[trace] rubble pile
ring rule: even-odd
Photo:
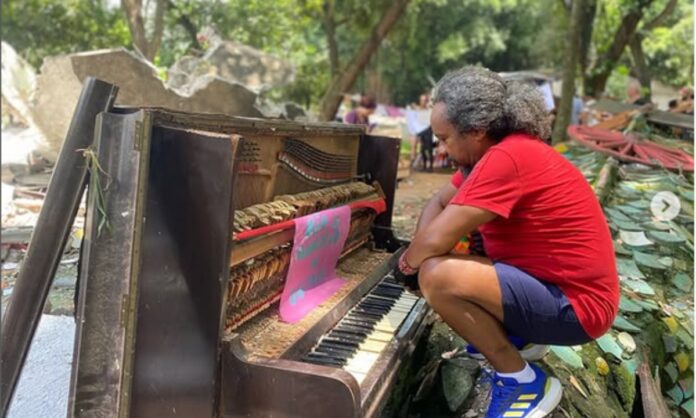
[[[561,406],[573,416],[629,416],[635,396],[635,372],[640,362],[646,361],[657,374],[667,405],[675,416],[693,416],[693,248],[693,175],[668,171],[636,164],[620,165],[602,155],[571,144],[564,154],[581,169],[595,189],[608,188],[603,208],[614,240],[621,290],[620,310],[611,331],[593,343],[575,347],[553,347],[545,362],[566,385],[565,398]],[[671,219],[657,219],[653,201],[657,193],[670,193],[678,200],[679,212]],[[600,172],[609,165],[618,165],[615,174],[601,179]]]

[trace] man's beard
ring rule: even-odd
[[[461,173],[464,177],[466,177],[470,174],[473,169],[475,165],[474,166],[466,164],[461,164],[457,163],[457,168]]]

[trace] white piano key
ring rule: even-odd
[[[369,370],[376,361],[380,354],[378,353],[364,351],[362,352],[357,352],[355,356],[350,359],[343,368],[347,371],[360,373],[367,374]]]

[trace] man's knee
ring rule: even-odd
[[[446,271],[445,264],[447,261],[447,257],[435,257],[425,260],[421,265],[418,278],[420,290],[426,298],[429,298],[437,293],[442,293],[447,292],[448,288],[447,283],[448,279]]]
[[[475,297],[476,289],[471,277],[474,272],[467,261],[454,259],[450,257],[443,256],[430,258],[426,260],[421,264],[419,276],[419,286],[424,296],[428,299],[436,296],[449,295],[465,299],[469,299]]]

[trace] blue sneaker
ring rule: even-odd
[[[510,335],[509,340],[517,349],[520,353],[521,357],[528,362],[533,361],[537,361],[543,358],[550,350],[550,346],[546,345],[541,345],[528,343],[521,338]],[[483,360],[486,358],[472,345],[470,344],[466,346],[466,352],[471,357],[479,360]]]
[[[557,378],[547,376],[537,365],[529,364],[536,374],[536,379],[532,382],[523,384],[519,383],[514,379],[500,377],[496,374],[494,378],[491,391],[492,395],[486,418],[542,418],[551,413],[560,402],[562,394],[562,387]]]

